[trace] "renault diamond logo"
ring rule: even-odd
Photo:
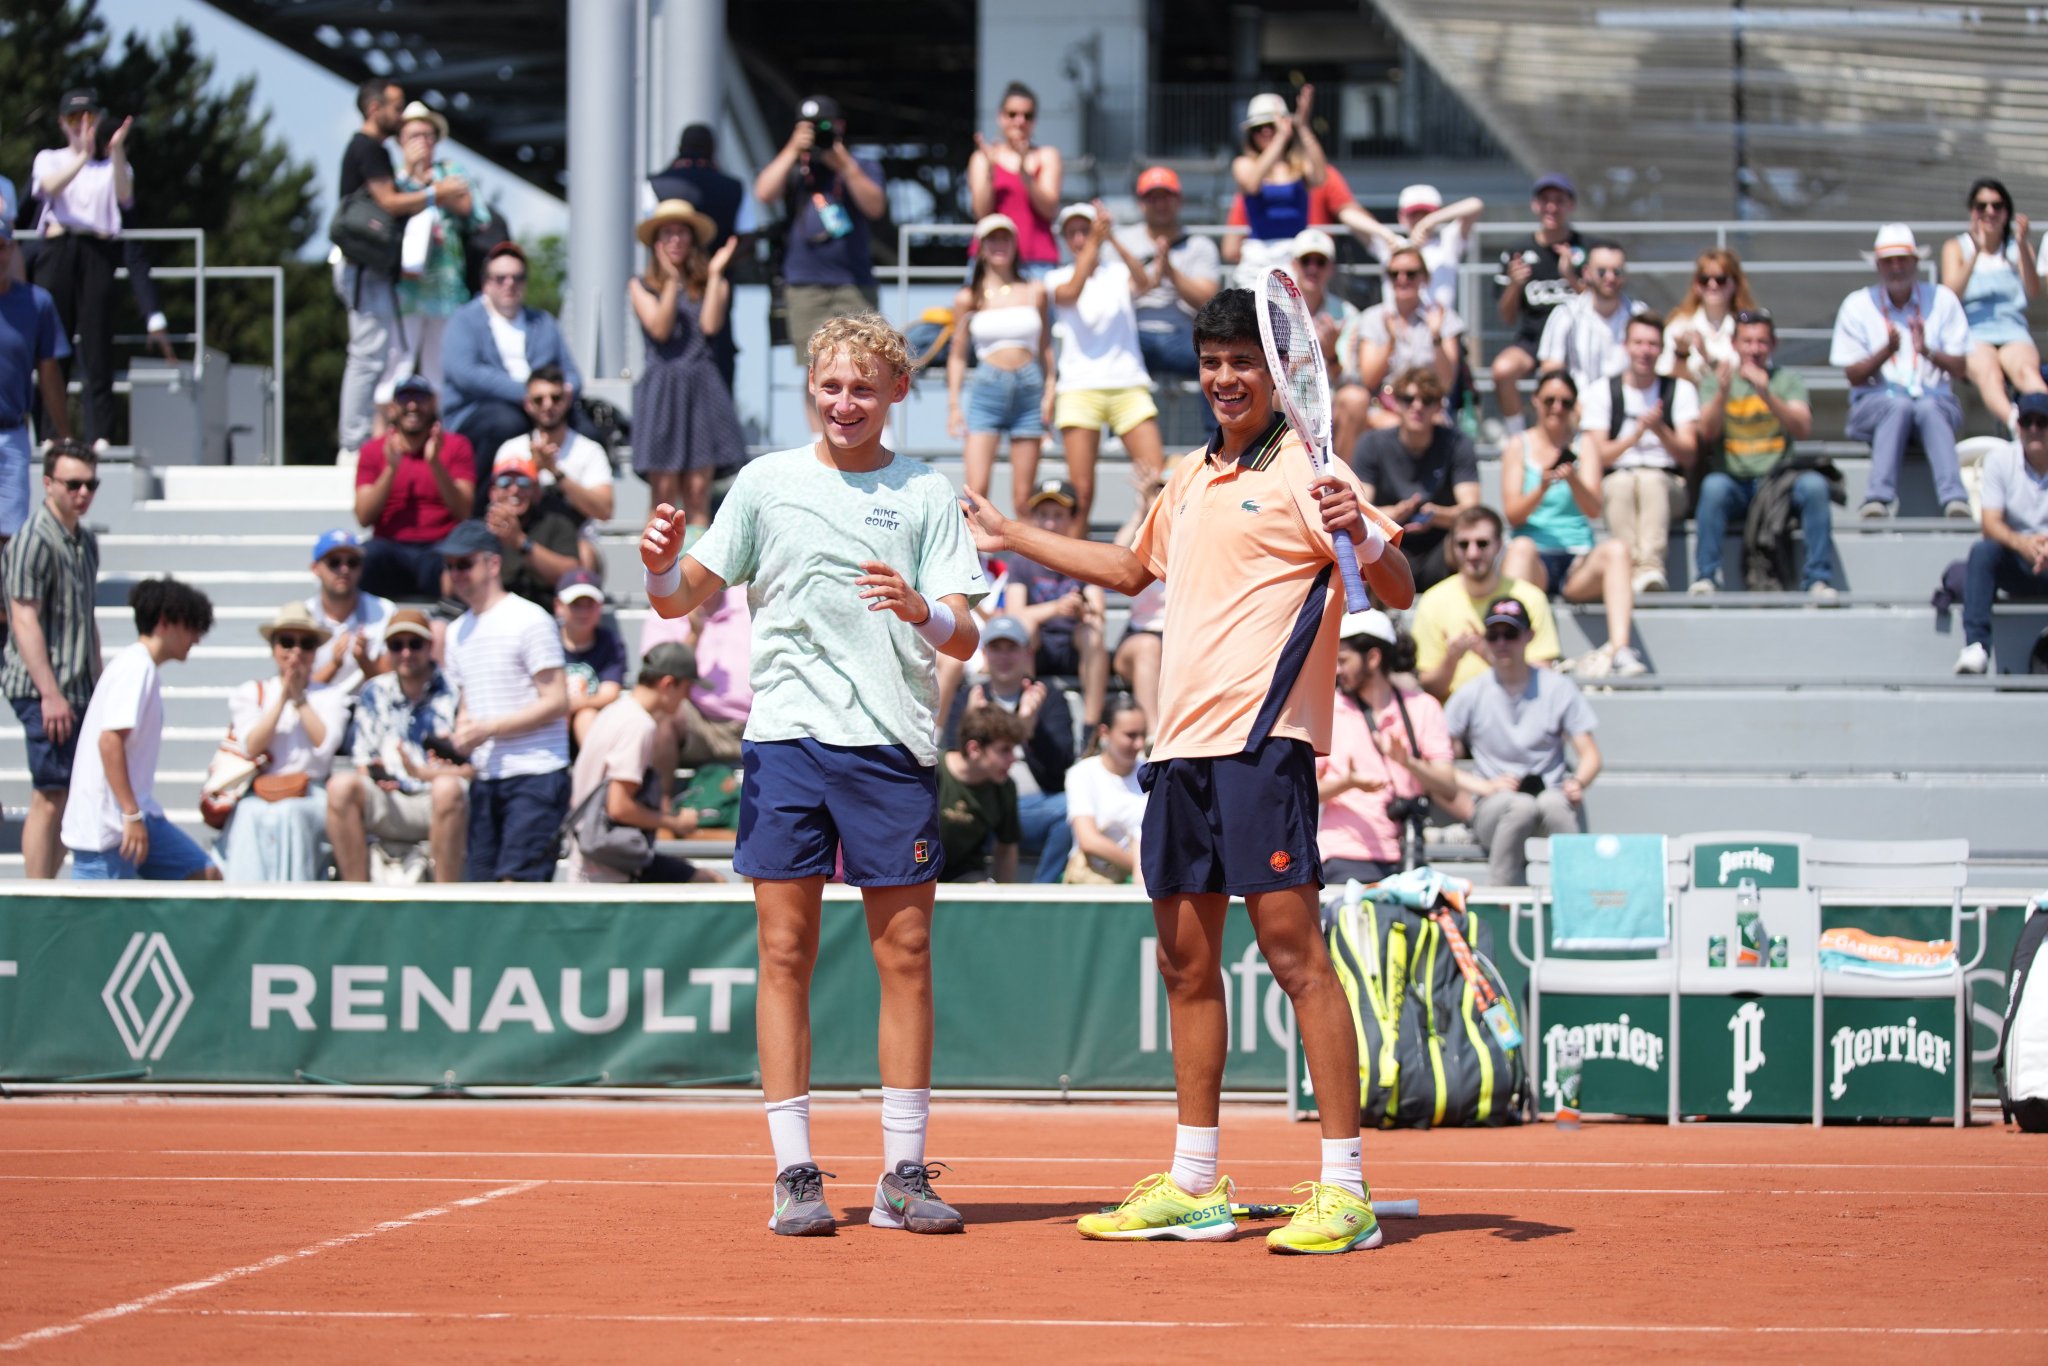
[[[193,1000],[193,994],[163,934],[135,932],[100,994],[133,1060],[161,1058]],[[138,990],[154,982],[154,1003],[146,1018],[137,1000]]]

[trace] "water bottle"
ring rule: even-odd
[[[1555,1121],[1560,1129],[1576,1131],[1580,1128],[1580,1094],[1583,1063],[1583,1044],[1574,1039],[1566,1038],[1560,1042],[1557,1052],[1557,1076],[1558,1104]]]
[[[1765,961],[1765,937],[1760,913],[1761,897],[1754,878],[1744,877],[1738,884],[1735,901],[1735,915],[1737,935],[1737,967],[1761,967]]]

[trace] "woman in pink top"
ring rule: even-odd
[[[1321,804],[1318,846],[1326,886],[1353,879],[1369,884],[1404,869],[1403,833],[1407,819],[1421,820],[1420,798],[1427,796],[1456,810],[1461,801],[1457,793],[1449,735],[1441,706],[1426,693],[1397,688],[1389,675],[1413,669],[1412,643],[1401,637],[1384,611],[1372,610],[1344,618],[1337,658],[1337,699],[1329,754],[1316,761]]]
[[[1002,140],[993,144],[977,131],[967,170],[972,214],[978,221],[992,214],[1006,214],[1017,226],[1019,274],[1027,280],[1037,280],[1060,262],[1052,219],[1061,204],[1062,158],[1056,148],[1035,146],[1031,141],[1038,99],[1029,88],[1014,80],[1008,85],[999,106]]]

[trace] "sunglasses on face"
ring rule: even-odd
[[[486,283],[504,285],[524,285],[527,280],[527,275],[524,271],[513,273],[492,273],[485,277]]]
[[[1397,396],[1397,403],[1405,407],[1427,408],[1432,401],[1420,393],[1409,393]]]
[[[320,642],[316,636],[278,633],[272,636],[272,644],[276,649],[286,651],[312,651],[318,649]]]
[[[1521,640],[1521,631],[1508,627],[1495,627],[1487,629],[1485,637],[1488,642],[1497,643],[1514,642]]]
[[[1538,406],[1547,409],[1561,409],[1571,407],[1573,400],[1567,396],[1557,395],[1539,396],[1536,400]]]
[[[327,558],[321,562],[329,570],[335,572],[351,572],[360,570],[364,562],[360,555],[336,555]]]
[[[1320,269],[1329,267],[1331,263],[1329,258],[1321,256],[1304,256],[1297,258],[1297,263],[1305,268],[1315,268]]]
[[[1625,278],[1627,274],[1626,268],[1620,267],[1603,266],[1590,268],[1586,273],[1592,276],[1603,278]]]
[[[1394,269],[1387,272],[1389,278],[1396,281],[1415,280],[1425,279],[1428,273],[1424,270],[1414,269]]]
[[[1972,211],[1976,213],[1987,213],[2004,210],[2005,206],[2002,201],[1993,200],[1974,202],[1971,206]]]
[[[460,574],[470,572],[476,565],[479,557],[471,556],[451,557],[444,560],[444,567],[450,572]]]
[[[537,406],[552,406],[566,402],[566,393],[537,393],[529,396],[529,401]]]
[[[2017,425],[2023,430],[2039,430],[2048,429],[2048,418],[2036,415],[2020,416]]]
[[[415,650],[424,651],[430,648],[430,643],[427,639],[409,634],[386,638],[385,646],[388,651],[396,653],[410,652]]]
[[[1002,110],[1002,118],[1031,122],[1035,121],[1035,110]]]
[[[72,479],[52,480],[70,492],[75,493],[81,490],[95,491],[100,487],[101,481],[96,477],[83,479]]]
[[[504,489],[512,488],[527,489],[534,487],[535,481],[523,475],[513,474],[505,474],[494,477],[493,487]]]
[[[1459,540],[1455,542],[1456,548],[1461,551],[1480,551],[1493,549],[1497,543],[1493,540],[1489,539]]]
[[[1725,287],[1731,283],[1729,276],[1716,274],[1701,274],[1695,277],[1697,282],[1701,287]]]

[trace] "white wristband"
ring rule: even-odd
[[[680,556],[668,569],[658,574],[650,570],[644,571],[646,590],[651,600],[670,596],[677,592],[681,586]]]
[[[957,620],[949,606],[920,593],[928,609],[928,618],[914,627],[916,632],[936,648],[941,648],[952,638]]]
[[[1375,519],[1361,512],[1361,521],[1364,533],[1363,538],[1355,543],[1355,556],[1360,565],[1369,565],[1378,562],[1388,546],[1387,537]]]

